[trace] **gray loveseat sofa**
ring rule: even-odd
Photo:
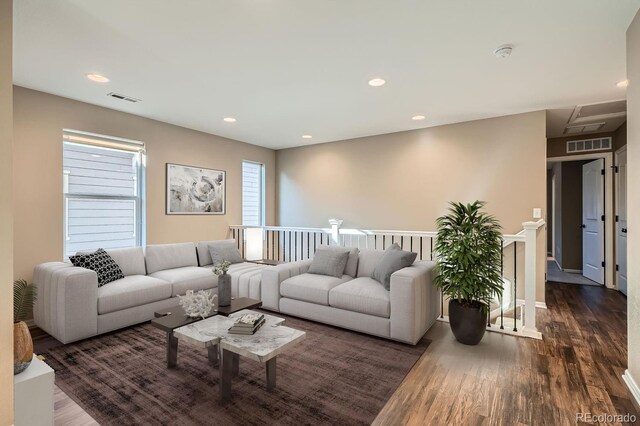
[[[432,282],[436,262],[419,261],[392,274],[389,292],[370,276],[384,253],[378,250],[351,251],[344,275],[340,278],[308,273],[311,260],[289,263],[266,269],[262,273],[262,294],[263,308],[361,332],[412,344],[416,344],[436,320],[439,313],[439,292]]]

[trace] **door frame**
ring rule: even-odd
[[[627,145],[625,145],[620,148],[614,152],[614,166],[618,164],[618,156],[623,152],[627,152]],[[614,175],[614,182],[615,200],[619,200],[619,179]],[[619,241],[617,237],[617,231],[614,218],[614,235],[616,236],[615,241],[615,249],[616,251],[614,261],[617,265],[617,259],[618,247]],[[615,288],[618,289],[618,275],[614,270],[615,284]],[[614,205],[614,213],[616,216],[619,214],[618,209],[618,204],[617,201]],[[628,251],[627,253],[627,268],[628,266]],[[628,166],[628,153],[627,155],[627,168]],[[628,211],[628,204],[627,206],[627,213]],[[627,184],[628,182],[628,176],[627,178]],[[628,185],[627,190],[628,192]]]
[[[605,165],[604,187],[605,199],[605,261],[605,286],[608,288],[617,289],[617,284],[615,280],[615,255],[614,251],[615,235],[615,218],[613,198],[614,186],[614,177],[613,168],[614,152],[597,152],[587,154],[573,155],[554,157],[547,157],[547,163],[588,160],[604,159]]]

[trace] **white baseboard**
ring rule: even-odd
[[[640,405],[640,388],[631,375],[629,371],[630,370],[625,370],[625,372],[622,377],[625,382],[630,390],[638,405]]]
[[[582,274],[583,272],[583,270],[581,270],[565,268],[566,269],[562,269],[563,272],[571,273]]]

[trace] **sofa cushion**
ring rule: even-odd
[[[315,254],[309,267],[308,273],[332,276],[338,278],[343,276],[348,259],[349,253],[348,249],[318,249]]]
[[[340,278],[324,275],[305,273],[287,279],[283,281],[280,288],[280,292],[283,297],[324,305],[329,305],[329,290],[352,279],[351,277],[344,275]]]
[[[201,266],[205,266],[214,265],[210,254],[209,247],[212,244],[220,243],[223,244],[225,243],[230,244],[237,248],[239,244],[233,239],[228,239],[224,240],[217,240],[201,241],[197,243],[197,254],[200,267]]]
[[[374,269],[381,259],[385,252],[382,250],[364,249],[360,251],[359,258],[357,277],[370,277]]]
[[[372,272],[371,277],[382,284],[386,290],[390,290],[390,280],[393,273],[397,271],[413,264],[417,256],[417,253],[402,250],[398,244],[394,244],[388,248]]]
[[[169,282],[172,286],[172,296],[180,295],[184,295],[188,289],[196,291],[206,289],[211,289],[217,287],[217,278],[210,268],[192,267],[184,267],[164,270],[153,273],[149,276]]]
[[[361,277],[349,281],[343,284],[337,286],[330,290],[329,295],[329,302],[330,306],[337,308],[386,318],[390,318],[390,293],[384,289],[383,285],[371,278],[367,277]]]
[[[144,251],[142,247],[127,247],[129,248],[111,249],[105,249],[105,250],[119,266],[124,276],[133,275],[146,275],[146,269]],[[76,255],[81,254],[89,254],[94,253],[94,251],[88,250],[84,250],[76,253]]]
[[[345,267],[344,274],[348,275],[355,278],[357,273],[360,249],[353,247],[345,247],[337,246],[319,245],[316,250],[323,249],[341,251],[348,250],[349,254],[347,263]]]
[[[129,247],[131,248],[113,249],[107,249],[106,251],[118,265],[125,276],[132,275],[146,275],[146,270],[144,252],[142,247]]]
[[[170,244],[150,245],[146,247],[146,259],[147,273],[151,274],[155,272],[164,270],[198,265],[197,257],[195,247],[193,243],[179,243],[177,244]]]
[[[216,266],[220,264],[225,261],[227,261],[232,264],[242,263],[244,261],[240,252],[234,243],[225,242],[219,243],[211,243],[209,246],[209,250],[210,256],[212,260],[212,264]]]
[[[172,294],[172,287],[170,283],[156,278],[142,275],[130,275],[102,286],[98,290],[98,314],[105,314],[170,298]]]

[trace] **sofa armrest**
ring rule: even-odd
[[[98,284],[96,272],[85,268],[75,267],[68,263],[60,262],[51,262],[35,266],[33,281],[37,291],[37,299],[34,309],[34,320],[36,325],[63,343],[68,343],[92,336],[97,335],[97,302]]]
[[[298,261],[282,264],[266,268],[262,271],[261,294],[261,298],[263,303],[262,307],[270,310],[279,311],[280,289],[280,284],[288,278],[308,272],[311,260]]]
[[[435,272],[435,262],[427,261],[419,261],[408,267],[402,269],[391,275],[390,289],[391,321],[390,330],[391,338],[412,344],[416,344],[436,320],[439,313],[439,292],[432,282]]]

